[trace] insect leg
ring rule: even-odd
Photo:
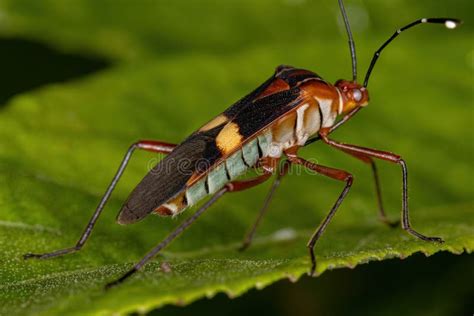
[[[118,279],[107,284],[105,288],[109,288],[119,284],[139,270],[159,252],[168,245],[179,235],[195,221],[196,221],[198,217],[221,197],[225,192],[236,192],[248,189],[264,182],[271,176],[273,168],[276,163],[276,159],[270,159],[261,161],[263,169],[263,174],[254,178],[246,180],[229,182],[220,190],[216,193],[189,218],[185,221],[172,232],[159,244],[147,254],[130,270]]]
[[[265,173],[261,175],[254,178],[238,181],[233,181],[228,183],[227,185],[229,188],[229,192],[237,192],[252,188],[253,187],[262,183],[269,179],[271,177],[271,173],[269,173],[265,172]]]
[[[380,159],[395,163],[400,165],[402,170],[402,180],[403,184],[402,195],[402,228],[412,235],[425,241],[439,242],[443,242],[443,239],[439,237],[429,237],[422,234],[413,229],[411,226],[409,218],[408,200],[407,167],[405,161],[400,156],[393,153],[358,146],[336,142],[327,137],[327,130],[323,129],[320,132],[323,141],[331,146],[343,151]]]
[[[246,249],[250,246],[256,230],[268,208],[269,205],[277,188],[281,182],[282,177],[286,175],[289,169],[290,163],[288,160],[285,160],[282,167],[279,170],[279,172],[268,193],[266,197],[263,205],[254,223],[250,229],[245,236],[241,247],[237,250],[242,251]]]
[[[374,159],[372,157],[358,153],[350,152],[352,151],[342,150],[344,152],[368,164],[370,164],[374,178],[375,188],[379,210],[379,217],[382,222],[392,227],[398,226],[398,221],[391,221],[388,219],[384,210],[382,197],[381,188],[378,172]]]
[[[323,233],[350,189],[353,182],[353,176],[349,173],[343,170],[328,167],[313,163],[312,163],[297,156],[295,152],[288,152],[287,155],[290,162],[302,165],[307,168],[321,174],[336,180],[343,181],[346,183],[343,189],[335,203],[326,217],[311,237],[307,245],[309,251],[312,264],[309,275],[313,276],[316,268],[316,259],[314,253],[315,244]]]
[[[236,192],[245,190],[253,187],[264,182],[270,178],[277,166],[279,158],[266,157],[262,158],[257,162],[256,167],[261,168],[262,174],[253,178],[243,180],[233,181],[227,183],[228,189],[229,187],[229,192]]]
[[[119,284],[139,270],[159,252],[168,245],[178,236],[193,223],[198,219],[200,215],[219,199],[222,195],[230,190],[229,186],[226,186],[218,191],[202,206],[190,217],[182,223],[161,242],[148,253],[136,264],[126,273],[118,279],[114,281],[107,284],[106,287],[107,289]]]
[[[116,186],[126,167],[135,149],[139,149],[154,152],[166,154],[170,153],[174,149],[176,145],[157,141],[143,140],[135,143],[130,146],[117,171],[114,177],[101,200],[82,234],[74,247],[67,248],[48,253],[38,254],[28,253],[24,255],[24,259],[35,258],[44,259],[63,255],[77,251],[81,249],[89,237],[95,224],[99,217],[111,194]]]

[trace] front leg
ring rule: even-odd
[[[375,158],[388,161],[400,165],[402,170],[402,180],[403,184],[402,193],[402,228],[412,235],[425,241],[439,242],[440,243],[444,242],[442,238],[438,237],[429,237],[422,234],[413,229],[410,224],[409,215],[408,200],[407,167],[405,162],[399,155],[389,152],[347,144],[337,142],[328,138],[330,130],[329,128],[322,128],[319,133],[323,141],[327,144],[333,147],[356,156],[363,156],[369,158]]]

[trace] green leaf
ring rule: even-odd
[[[116,60],[114,67],[79,80],[47,86],[15,97],[0,110],[0,281],[0,314],[107,314],[149,310],[169,303],[182,304],[223,291],[233,298],[254,287],[261,288],[283,278],[297,279],[310,269],[305,243],[342,190],[341,183],[308,174],[294,175],[285,179],[250,249],[242,254],[236,250],[261,205],[269,184],[246,192],[227,195],[143,271],[120,286],[106,292],[102,286],[123,273],[193,210],[175,219],[151,216],[141,223],[127,227],[114,225],[114,218],[124,199],[159,156],[137,152],[85,248],[77,254],[50,260],[22,261],[24,252],[43,252],[74,245],[129,145],[138,139],[158,139],[176,143],[267,78],[276,65],[284,63],[313,69],[330,81],[350,71],[344,33],[338,34],[335,3],[311,4],[289,1],[276,4],[272,1],[212,5],[196,1],[185,4],[142,2],[133,6],[128,2],[12,1],[1,2],[0,33],[38,39],[60,49],[89,53],[94,52]],[[470,27],[450,32],[434,27],[429,30],[418,30],[397,41],[383,54],[371,80],[371,105],[333,136],[339,140],[400,153],[408,163],[412,222],[415,228],[424,234],[441,236],[447,241],[441,245],[418,241],[398,228],[391,229],[378,222],[372,179],[368,167],[319,143],[302,150],[302,154],[323,164],[349,170],[356,176],[353,189],[316,248],[319,275],[326,270],[422,252],[429,255],[442,250],[458,254],[474,250],[474,231],[472,171],[472,49]],[[399,23],[399,19],[381,20],[388,9],[374,1],[365,6],[373,24],[357,34],[361,73],[374,50]],[[395,166],[379,163],[386,207],[391,218],[398,219],[400,207],[400,170]],[[418,17],[423,11],[437,15],[439,10],[417,5],[410,14]],[[444,16],[470,6],[469,2],[460,2],[460,6],[449,5]],[[168,261],[173,271],[166,273],[159,269],[161,262]],[[370,33],[375,28],[385,30],[379,34]],[[407,8],[409,1],[397,5]]]

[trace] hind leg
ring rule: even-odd
[[[94,226],[98,219],[112,193],[124,171],[135,149],[137,149],[159,153],[169,154],[177,145],[157,141],[143,140],[135,143],[130,146],[121,163],[115,175],[102,198],[79,239],[74,247],[62,249],[47,253],[41,254],[28,253],[24,255],[24,259],[34,258],[43,259],[60,256],[74,252],[75,252],[81,249],[89,237],[92,231]]]

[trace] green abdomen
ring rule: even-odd
[[[215,193],[230,181],[234,180],[256,164],[259,159],[268,155],[270,144],[270,134],[266,133],[265,135],[261,135],[249,141],[241,148],[231,155],[225,160],[215,167],[204,177],[187,189],[185,193],[187,205],[191,206],[197,203],[207,195]]]

